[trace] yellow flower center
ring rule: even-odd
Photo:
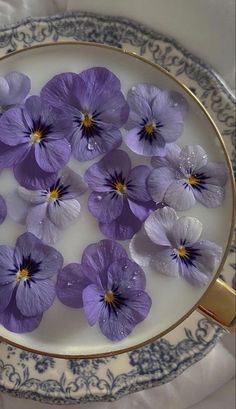
[[[156,126],[157,125],[153,122],[148,122],[150,123],[147,123],[144,127],[146,133],[150,136],[152,135],[155,130]]]
[[[35,131],[31,134],[31,141],[34,143],[39,143],[41,140],[43,136],[43,134],[41,130],[39,129]]]
[[[112,291],[107,291],[104,296],[104,298],[105,302],[109,303],[113,303],[115,301],[115,297]]]
[[[177,250],[178,255],[181,257],[188,257],[188,253],[187,250],[184,246],[179,246]]]
[[[82,123],[85,128],[87,128],[91,127],[93,122],[92,117],[90,114],[86,113],[85,112],[83,119],[82,118]]]
[[[195,176],[191,176],[193,175],[189,176],[187,180],[188,184],[192,185],[195,186],[193,185],[198,185],[200,183],[199,179]]]
[[[115,182],[114,186],[116,191],[120,193],[125,193],[126,189],[126,185],[123,183],[119,181]]]
[[[59,194],[58,190],[55,189],[55,190],[50,191],[48,194],[48,196],[49,200],[54,201],[58,199],[59,198]]]
[[[20,270],[17,273],[17,281],[26,280],[29,276],[29,270],[26,268],[24,268]]]

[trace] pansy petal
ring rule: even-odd
[[[82,177],[77,173],[68,167],[65,167],[62,172],[60,179],[61,183],[65,186],[69,186],[68,191],[66,195],[66,199],[72,199],[76,198],[86,192],[87,188],[88,188]]]
[[[83,290],[92,282],[84,274],[82,266],[80,264],[72,263],[63,268],[63,269],[58,275],[56,287],[56,292],[57,296],[62,303],[70,307],[75,308],[83,308],[83,301],[82,296]]]
[[[48,309],[52,305],[56,295],[55,290],[55,285],[53,281],[48,279],[49,280],[39,280],[35,281],[33,280],[29,280],[29,286],[28,282],[22,281],[18,285],[16,293],[16,304],[18,308],[23,315],[27,317],[38,315],[42,313]]]
[[[7,307],[9,304],[14,290],[16,285],[16,282],[12,282],[14,283],[4,284],[6,285],[0,285],[0,313],[4,311]]]
[[[144,225],[145,230],[149,238],[155,243],[162,246],[170,246],[170,242],[168,236],[168,235],[177,219],[177,215],[173,208],[167,207],[162,207],[164,208],[158,209],[149,216],[145,222]]]
[[[147,180],[150,174],[151,169],[147,166],[141,165],[135,167],[130,171],[129,178],[131,186],[131,188],[128,187],[127,192],[130,199],[138,201],[143,202],[149,201],[151,199],[149,194],[147,190]]]
[[[99,114],[99,118],[103,123],[107,123],[119,128],[127,121],[129,113],[129,107],[121,91],[114,92],[112,89],[112,96],[111,91],[107,89],[102,95],[97,95],[93,102],[92,106],[97,106],[97,110],[101,113]]]
[[[0,285],[4,285],[12,282],[15,281],[15,278],[11,271],[12,270],[14,269],[14,248],[9,246],[4,245],[0,245]]]
[[[174,222],[174,223],[170,232],[169,233],[169,237],[171,241],[172,244],[176,247],[182,246],[184,245],[188,246],[193,244],[198,240],[201,235],[203,226],[202,225],[202,224],[196,217],[183,216]]]
[[[155,267],[156,272],[159,273],[173,277],[177,277],[177,279],[180,275],[179,269],[180,271],[178,260],[174,259],[173,256],[173,250],[174,249],[170,248],[160,247],[162,248],[156,248],[156,253],[152,260],[152,263]]]
[[[154,168],[165,167],[171,168],[175,170],[177,170],[178,165],[179,161],[179,155],[181,151],[181,148],[175,143],[167,143],[165,146],[166,154],[164,157],[154,156],[151,159],[151,164]]]
[[[35,158],[37,163],[42,170],[46,172],[56,172],[64,166],[69,160],[71,149],[69,142],[63,138],[59,140],[51,140],[46,141],[45,145],[41,145],[37,144],[35,148]]]
[[[33,234],[39,239],[48,244],[54,244],[58,239],[60,231],[58,227],[48,218],[47,213],[48,204],[44,203],[33,207],[28,213],[26,220],[27,231]]]
[[[159,203],[163,201],[165,193],[170,185],[175,179],[175,175],[173,170],[171,168],[163,167],[159,167],[161,168],[154,169],[151,173],[148,179],[147,186],[148,184],[148,190],[153,200],[157,203]]]
[[[76,105],[73,94],[73,89],[78,82],[78,89],[82,84],[84,87],[84,81],[80,78],[78,74],[70,72],[66,72],[61,74],[55,75],[52,79],[48,81],[42,89],[40,96],[44,99],[50,104],[54,106],[63,108],[67,104]]]
[[[5,77],[8,83],[9,87],[9,95],[8,102],[6,105],[18,104],[22,103],[29,93],[31,87],[31,83],[30,78],[26,75],[22,73],[18,72],[9,72]]]
[[[225,191],[223,187],[215,185],[208,184],[204,184],[204,189],[195,189],[194,191],[194,195],[197,201],[201,203],[205,206],[209,208],[215,208],[221,205],[224,199],[225,195]]]
[[[156,112],[156,116],[160,122],[161,122],[162,126],[160,129],[160,134],[163,138],[165,142],[166,143],[170,143],[176,141],[178,137],[179,138],[183,131],[183,127],[184,127],[182,114],[180,112],[173,109],[167,108],[162,111],[159,108],[159,104],[157,110],[155,106]]]
[[[125,201],[124,205],[123,210],[120,216],[116,219],[110,223],[104,223],[100,222],[99,225],[101,231],[107,238],[117,240],[127,240],[132,238],[135,233],[140,230],[142,223],[131,211],[128,204]]]
[[[139,84],[134,86],[128,91],[127,96],[127,101],[129,105],[131,111],[133,111],[138,115],[142,122],[142,118],[151,118],[152,115],[151,106],[153,100],[156,96],[158,89],[154,86],[147,84]]]
[[[181,150],[179,158],[180,168],[185,175],[189,175],[194,174],[197,170],[201,168],[207,164],[208,158],[206,153],[204,149],[199,145],[187,145]]]
[[[52,173],[48,173],[42,170],[36,162],[33,150],[32,149],[22,162],[18,163],[13,169],[15,177],[19,184],[28,189],[37,190],[46,188],[56,182],[57,176],[56,172]]]
[[[202,174],[207,177],[206,182],[208,184],[223,186],[227,183],[228,175],[228,170],[225,164],[220,162],[209,162],[199,170],[199,173]]]
[[[217,267],[217,265],[219,265],[222,255],[222,248],[215,243],[207,240],[200,240],[190,247],[194,250],[197,251],[199,255],[195,261],[195,264],[197,268],[205,274],[209,274],[213,272]]]
[[[17,190],[18,195],[26,202],[30,204],[41,204],[45,202],[46,202],[47,199],[42,190],[29,190],[21,186],[19,186]]]
[[[68,226],[70,224],[76,219],[77,219],[80,214],[80,211],[81,207],[79,202],[75,199],[71,199],[67,200],[61,201],[58,204],[51,202],[48,207],[48,216],[51,221],[58,227],[60,228],[64,228]]]
[[[118,218],[122,212],[124,199],[122,195],[117,193],[107,192],[108,193],[102,192],[92,192],[88,200],[88,209],[99,221],[104,222],[110,222]]]
[[[102,274],[102,282],[106,287],[107,279],[106,274],[109,266],[112,262],[122,258],[127,258],[127,254],[125,250],[121,245],[116,242],[112,240],[102,240],[98,243],[87,246],[83,253],[82,258],[82,264],[85,270],[88,266],[88,275],[90,270],[98,273],[96,274]],[[90,277],[89,275],[86,276]]]
[[[6,203],[3,197],[0,194],[0,226],[3,223],[7,215],[7,208]]]
[[[169,96],[170,105],[175,109],[181,112],[183,118],[185,118],[188,112],[189,108],[188,102],[187,101],[183,96],[182,94],[176,91],[167,91]]]
[[[140,136],[139,133],[141,128],[140,127],[136,127],[127,132],[127,133],[124,138],[124,141],[129,148],[134,152],[140,155],[149,156],[165,156],[166,154],[165,145],[165,141],[161,135],[157,135],[157,140],[152,143],[149,142],[149,140],[145,140],[145,138],[144,138],[140,140]]]
[[[143,229],[140,232],[136,233],[130,241],[129,245],[129,249],[131,256],[132,259],[141,266],[145,267],[149,266],[151,262],[154,258],[156,254],[156,250],[157,246],[150,239],[147,235]]]
[[[119,292],[121,288],[128,290],[131,289],[145,289],[146,283],[145,273],[139,265],[132,261],[127,258],[123,258],[113,262],[108,269],[108,288],[112,290],[113,287],[119,287]]]
[[[86,317],[88,321],[89,325],[94,326],[97,321],[98,320],[102,310],[104,308],[103,303],[101,300],[104,294],[104,290],[100,287],[97,286],[93,284],[91,284],[84,289],[82,297],[83,297],[83,306]]]
[[[8,214],[12,220],[18,223],[24,224],[25,221],[30,207],[30,205],[21,198],[18,193],[16,189],[14,191],[8,194],[6,198],[7,207],[8,211]]]
[[[129,291],[126,302],[126,306],[122,305],[119,310],[119,311],[108,313],[108,308],[103,308],[100,313],[99,322],[100,327],[103,334],[108,338],[113,341],[118,341],[123,339],[131,333],[135,326],[146,318],[150,310],[151,306],[151,299],[145,291],[138,289],[140,290],[135,290]]]
[[[5,144],[12,146],[16,146],[22,144],[26,144],[29,140],[30,134],[30,130],[26,127],[22,108],[12,108],[7,111],[3,113],[0,120],[1,126],[0,141]]]
[[[29,150],[27,146],[27,144],[23,144],[16,146],[10,146],[0,142],[0,169],[3,168],[11,167],[18,163],[22,161],[27,154]]]
[[[0,313],[0,323],[8,330],[12,332],[18,333],[22,333],[31,332],[38,327],[42,319],[42,314],[38,315],[34,317],[26,317],[21,314],[16,305],[16,303],[14,295],[13,295],[10,303],[4,312]]]
[[[135,202],[129,199],[128,200],[129,207],[133,214],[141,221],[145,221],[148,216],[148,215],[154,210],[150,208],[149,203],[151,202],[144,202],[146,203],[140,202],[142,203]],[[147,207],[146,205],[147,203]]]
[[[180,180],[173,181],[167,189],[164,196],[164,202],[168,205],[172,207],[176,210],[181,210],[179,211],[187,210],[191,208],[195,205],[196,201],[194,196],[193,189],[184,179],[180,179]]]
[[[180,273],[182,277],[183,278],[189,282],[192,285],[196,287],[202,287],[209,283],[210,279],[210,275],[204,273],[194,266],[193,265],[189,266],[187,266],[183,264],[181,264],[181,269]]]

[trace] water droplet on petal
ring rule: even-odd
[[[67,282],[67,286],[72,286],[72,283],[71,282]]]
[[[128,266],[129,265],[124,265],[123,268],[123,270],[127,270]]]
[[[101,195],[97,195],[96,199],[99,201],[102,200],[102,196]]]
[[[87,148],[89,151],[93,151],[95,146],[94,145],[94,144],[89,142],[87,145]]]
[[[176,103],[175,101],[173,104],[174,107],[177,107],[178,105],[177,101]]]
[[[123,335],[124,335],[124,331],[121,331],[120,334]]]

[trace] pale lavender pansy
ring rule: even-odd
[[[212,208],[219,206],[222,202],[224,198],[225,192],[224,186],[227,181],[227,169],[224,163],[218,162],[209,162],[208,157],[204,149],[198,145],[188,145],[182,148],[182,149],[175,144],[169,144],[166,157],[152,157],[152,164],[154,168],[148,180],[148,189],[152,199],[156,202],[163,202],[177,210],[185,210],[189,209],[195,205],[196,201],[207,207]]]
[[[71,131],[71,122],[64,113],[53,108],[46,102],[36,96],[32,96],[28,98],[23,106],[6,111],[0,118],[0,168],[13,167],[15,177],[20,184],[29,189],[39,189],[44,188],[50,184],[54,183],[57,177],[57,172],[64,167],[69,160],[71,149],[69,142],[66,138]]]
[[[72,132],[69,138],[72,148],[72,153],[78,160],[83,161],[90,160],[100,155],[111,151],[119,146],[123,140],[119,128],[126,122],[129,110],[128,105],[121,91],[121,85],[120,81],[112,72],[105,68],[101,67],[94,67],[84,71],[79,74],[71,73],[70,72],[57,75],[50,80],[43,88],[41,92],[41,96],[52,105],[61,108],[71,115],[72,125]]]
[[[17,239],[15,247],[4,245],[0,245],[0,323],[7,329],[12,332],[21,333],[33,331],[40,323],[43,314],[52,304],[55,298],[55,284],[53,278],[61,269],[63,264],[63,258],[60,253],[53,248],[45,245],[31,233],[25,233]]]
[[[0,114],[12,107],[23,103],[25,99],[28,95],[31,87],[31,83],[30,78],[26,75],[22,73],[18,72],[9,72],[4,77],[0,76]]]
[[[89,211],[99,220],[101,230],[108,238],[122,240],[131,238],[140,228],[142,223],[155,207],[154,201],[152,202],[146,186],[147,180],[150,173],[150,167],[142,165],[131,168],[131,161],[127,153],[121,150],[117,150],[108,154],[97,163],[89,167],[84,176],[86,182],[93,191],[90,196],[88,202]]]
[[[145,266],[152,264],[158,273],[177,278],[180,277],[186,280],[191,284],[198,287],[206,285],[211,278],[220,261],[222,253],[222,248],[210,240],[201,239],[202,229],[202,223],[197,219],[193,217],[183,216],[179,218],[174,209],[168,207],[164,207],[152,213],[147,219],[144,224],[144,231],[135,235],[130,243],[130,251],[133,259],[140,265]]]
[[[127,96],[127,101],[130,108],[130,112],[128,120],[124,127],[129,131],[125,136],[124,141],[132,151],[140,155],[149,156],[165,156],[166,152],[166,145],[175,141],[179,138],[183,131],[184,121],[188,108],[187,102],[182,95],[177,92],[171,91],[161,90],[153,85],[145,84],[138,84],[130,89]]]
[[[61,231],[67,227],[79,217],[80,213],[80,204],[78,200],[79,196],[86,192],[87,187],[81,176],[69,168],[65,167],[55,183],[43,190],[31,191],[19,186],[17,191],[7,196],[7,203],[9,215],[15,222],[26,223],[27,230],[47,244],[54,244],[60,236]]]
[[[70,307],[79,308],[83,307],[88,323],[92,326],[98,322],[102,333],[108,338],[113,341],[119,341],[129,335],[136,325],[146,318],[151,308],[151,300],[149,296],[145,291],[146,281],[144,272],[137,264],[129,259],[127,253],[121,245],[111,240],[103,240],[98,243],[89,245],[84,251],[82,258],[81,264],[71,264],[65,267],[58,277],[57,286],[57,295],[62,302]]]
[[[4,221],[7,215],[7,208],[6,203],[3,197],[0,194],[0,223],[1,225]]]

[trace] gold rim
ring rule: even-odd
[[[224,141],[216,125],[208,112],[199,99],[181,82],[161,66],[148,60],[147,59],[125,49],[121,49],[111,46],[92,42],[72,41],[61,41],[57,43],[49,42],[44,44],[40,44],[13,52],[11,54],[0,57],[0,61],[10,58],[18,54],[31,51],[40,48],[65,45],[72,46],[87,46],[106,49],[119,53],[124,54],[141,61],[155,68],[178,84],[198,105],[211,124],[220,143],[224,153],[229,173],[232,197],[232,214],[230,232],[229,230],[227,245],[222,259],[218,269],[211,283],[195,305],[182,317],[174,324],[159,334],[141,343],[136,344],[130,347],[105,353],[91,354],[63,354],[47,352],[30,348],[12,341],[0,335],[0,340],[18,348],[31,352],[47,356],[64,359],[76,359],[80,358],[87,359],[113,356],[129,352],[135,349],[140,348],[164,336],[168,333],[173,330],[185,320],[200,305],[203,298],[211,289],[222,270],[226,260],[232,240],[234,227],[235,205],[235,200],[234,177],[230,158],[227,151]]]

